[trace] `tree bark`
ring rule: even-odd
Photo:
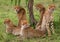
[[[36,25],[37,22],[34,17],[33,12],[33,6],[34,0],[28,0],[28,4],[29,14],[30,24],[32,25]]]

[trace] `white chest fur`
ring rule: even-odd
[[[20,35],[23,36],[23,31],[25,27],[23,24],[21,27]]]
[[[9,32],[7,30],[9,27],[6,23],[5,25],[6,27],[6,32]]]
[[[44,15],[43,20],[41,26],[41,31],[45,30],[46,20]]]
[[[5,24],[6,28],[10,28],[9,27],[6,23],[6,26]]]

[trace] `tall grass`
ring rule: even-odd
[[[6,18],[10,18],[15,25],[19,24],[18,23],[18,21],[16,13],[13,8],[14,8],[14,5],[15,0],[13,0],[12,3],[13,5],[10,4],[11,2],[10,0],[0,0],[0,42],[60,42],[60,9],[59,4],[60,6],[60,0],[55,0],[56,9],[55,10],[53,14],[54,18],[54,24],[56,35],[52,35],[51,37],[46,36],[45,38],[41,38],[40,36],[40,38],[36,38],[28,39],[23,40],[11,34],[7,34],[5,31],[6,28],[4,24],[4,19]],[[49,4],[52,4],[51,0],[43,0],[45,1],[41,0],[34,0],[34,5],[37,3],[41,3],[42,4],[47,8]],[[27,1],[25,3],[25,0],[21,0],[20,5],[21,3],[21,7],[22,5],[26,10],[27,14],[26,12],[27,17],[30,17],[27,15],[29,15],[27,9],[27,5],[25,8],[24,4],[25,5]],[[37,11],[34,7],[34,15],[37,21],[39,20],[39,11]],[[28,18],[26,19],[30,20]],[[14,2],[13,3],[13,1],[14,1]],[[12,6],[12,7],[11,8],[11,6]]]

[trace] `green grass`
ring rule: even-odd
[[[16,14],[16,13],[13,8],[14,7],[14,3],[13,5],[11,5],[10,0],[5,0],[7,1],[3,0],[0,0],[0,42],[60,42],[60,19],[59,21],[60,17],[60,5],[59,7],[60,2],[57,0],[55,1],[56,7],[56,8],[53,14],[54,18],[54,24],[56,35],[52,35],[51,37],[46,36],[45,38],[35,38],[22,40],[11,34],[6,34],[5,30],[6,28],[4,24],[4,19],[6,18],[10,18],[16,26],[18,24],[18,20]],[[46,7],[53,2],[51,1],[53,0],[46,0],[42,1],[44,0],[41,0],[37,1],[39,0],[34,0],[34,5],[38,3],[40,3],[44,5]],[[34,7],[34,15],[36,20],[39,20],[39,11],[37,11]],[[28,17],[27,19],[29,20],[28,13],[26,5],[24,0],[22,0],[21,5],[22,6],[26,9],[27,13],[27,17]]]

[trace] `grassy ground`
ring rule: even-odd
[[[10,4],[10,0],[0,0],[0,42],[60,42],[60,19],[59,21],[60,17],[60,5],[59,7],[60,1],[58,0],[55,1],[56,7],[56,8],[53,14],[54,18],[54,24],[56,35],[52,35],[51,37],[39,38],[26,39],[24,40],[19,39],[15,36],[11,34],[6,34],[5,29],[6,29],[3,22],[5,18],[10,18],[16,26],[18,22],[18,20],[16,14],[16,13],[13,8],[14,7],[14,3],[13,5]],[[44,0],[38,0],[40,1],[36,0],[34,1],[34,5],[38,3],[40,3],[44,5],[46,7],[53,2],[51,1],[53,0],[46,0],[42,1]],[[39,13],[34,7],[34,15],[37,21],[38,19],[39,21]],[[27,13],[27,18],[28,16],[28,12],[26,8],[27,8],[24,0],[22,0],[21,5],[26,9]]]

